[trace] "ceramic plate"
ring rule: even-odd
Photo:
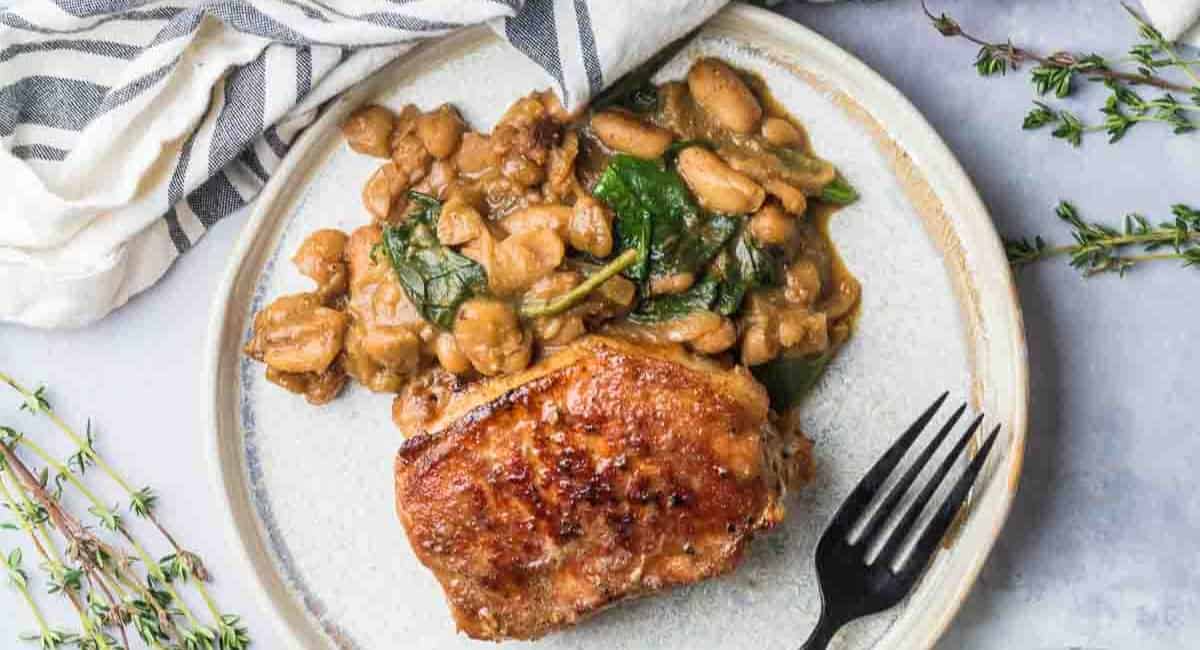
[[[971,183],[934,131],[898,92],[857,60],[805,28],[774,14],[735,4],[716,17],[661,75],[678,78],[698,55],[717,55],[765,77],[776,97],[806,124],[816,151],[831,160],[862,193],[862,200],[838,213],[830,230],[848,266],[865,287],[858,330],[806,404],[802,420],[815,445],[817,478],[790,500],[787,523],[754,542],[742,566],[732,575],[616,607],[578,627],[536,642],[541,649],[721,648],[789,649],[799,645],[815,621],[820,604],[812,561],[814,546],[832,511],[888,443],[943,389],[1003,424],[1004,436],[971,502],[968,516],[904,606],[848,627],[837,642],[842,648],[927,648],[934,643],[966,596],[1007,515],[1019,475],[1026,427],[1027,373],[1022,326],[1009,271],[992,224]],[[307,233],[322,226],[349,230],[369,221],[358,192],[378,162],[347,149],[337,128],[350,111],[365,103],[436,105],[452,101],[472,126],[487,131],[513,99],[549,84],[545,74],[486,30],[477,28],[422,48],[343,96],[305,133],[267,186],[231,260],[214,312],[209,345],[213,471],[230,529],[261,595],[291,647],[450,649],[479,645],[457,634],[434,576],[417,563],[393,511],[392,462],[401,437],[389,420],[390,398],[353,387],[332,404],[317,409],[265,381],[262,367],[240,356],[254,312],[278,295],[311,288],[287,260]]]

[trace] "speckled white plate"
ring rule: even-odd
[[[994,228],[971,183],[935,132],[898,92],[857,60],[809,30],[773,14],[735,3],[711,21],[696,42],[662,73],[677,78],[697,55],[716,54],[764,76],[778,99],[806,124],[816,151],[833,161],[862,192],[862,200],[837,214],[831,234],[865,290],[858,331],[805,406],[803,424],[816,443],[817,479],[790,501],[787,523],[754,543],[743,565],[730,576],[620,606],[536,645],[554,649],[715,648],[791,649],[806,638],[820,604],[812,562],[813,548],[832,511],[887,444],[937,393],[948,389],[1004,425],[1004,435],[973,498],[968,517],[904,607],[849,626],[836,642],[839,648],[928,648],[938,639],[968,592],[1007,515],[1019,476],[1026,429],[1027,371],[1022,324],[1008,269]],[[436,580],[415,560],[392,508],[392,461],[401,437],[389,421],[390,399],[356,388],[321,409],[264,382],[262,367],[239,356],[254,312],[277,295],[310,288],[287,260],[306,233],[321,227],[353,228],[369,220],[359,200],[360,187],[378,162],[347,150],[336,128],[350,111],[365,102],[430,107],[447,100],[457,105],[471,125],[487,130],[513,99],[549,84],[543,73],[484,29],[475,29],[420,49],[341,98],[302,137],[265,190],[232,258],[214,310],[209,342],[212,458],[218,497],[226,504],[232,543],[243,550],[248,575],[292,647],[463,649],[479,645],[456,634]]]

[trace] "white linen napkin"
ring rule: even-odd
[[[569,106],[576,106],[668,43],[706,20],[728,0],[332,0],[21,0],[0,12],[0,320],[41,327],[79,326],[99,319],[159,279],[174,260],[196,242],[212,224],[250,202],[322,104],[421,41],[484,22],[547,71],[546,85],[555,88]]]

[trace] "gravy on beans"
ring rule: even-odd
[[[408,433],[419,430],[453,394],[475,379],[515,372],[592,331],[652,344],[671,344],[755,371],[786,359],[825,359],[848,338],[861,289],[843,266],[824,228],[830,216],[852,191],[830,163],[812,154],[804,128],[772,99],[764,83],[715,59],[700,59],[683,80],[641,89],[637,101],[619,102],[576,116],[569,115],[551,92],[536,92],[515,102],[488,134],[471,130],[453,106],[387,108],[375,105],[360,108],[342,126],[350,148],[381,161],[362,188],[361,201],[370,222],[349,233],[320,229],[305,239],[292,262],[317,285],[312,292],[281,297],[256,315],[246,354],[267,365],[267,379],[319,405],[334,398],[349,378],[376,392],[396,394],[393,419]]]

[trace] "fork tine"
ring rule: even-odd
[[[966,469],[920,536],[907,560],[901,569],[901,573],[918,572],[922,570],[930,559],[963,505],[997,438],[1000,428],[998,424],[991,432],[984,444]]]
[[[945,457],[937,470],[905,513],[874,561],[893,561],[924,507],[930,500],[935,492],[982,423],[983,415],[979,414],[973,421],[968,429]]]
[[[833,533],[842,538],[847,536],[855,523],[871,502],[887,478],[898,464],[900,460],[948,397],[949,390],[934,401],[872,467],[842,504],[826,530],[825,537]]]
[[[968,405],[964,402],[951,416],[936,435],[929,443],[900,480],[891,490],[886,498],[880,505],[873,514],[855,543],[860,541],[869,543],[875,534],[892,513],[921,471],[926,465],[965,412]]]

